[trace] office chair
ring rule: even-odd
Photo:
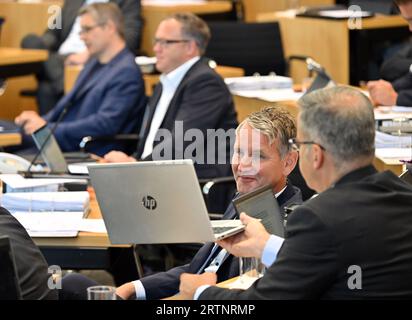
[[[218,63],[216,64],[238,67],[245,69],[245,75],[252,75],[256,73],[264,75],[274,72],[279,75],[285,75],[286,67],[279,25],[277,22],[269,23],[249,23],[234,21],[236,22],[209,22],[208,24],[211,31],[211,39],[204,55],[214,60]]]

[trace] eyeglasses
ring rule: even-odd
[[[102,24],[98,24],[91,26],[87,26],[81,27],[81,30],[79,31],[79,35],[86,34],[93,30],[94,29],[98,27],[102,26]]]
[[[321,145],[320,144],[313,141],[299,141],[295,138],[293,138],[288,140],[288,144],[290,145],[293,150],[299,151],[302,144],[303,145],[310,145],[314,144],[318,145],[321,149],[325,151],[326,149]]]
[[[189,42],[192,40],[186,39],[166,39],[157,38],[153,39],[153,46],[157,44],[158,44],[162,47],[163,47],[167,46],[171,44],[182,43]]]

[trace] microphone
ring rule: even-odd
[[[51,137],[53,135],[59,124],[63,119],[72,104],[72,101],[69,101],[64,107],[50,130],[49,134],[46,137],[38,150],[38,151],[30,163],[30,164],[28,168],[24,174],[25,177],[32,177],[32,174],[31,169],[34,164],[44,149]]]

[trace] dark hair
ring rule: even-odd
[[[182,28],[182,35],[186,37],[195,41],[199,49],[201,55],[203,55],[205,51],[211,36],[209,28],[205,21],[200,18],[192,13],[177,13],[168,16],[165,20],[172,19],[176,20],[181,24]]]

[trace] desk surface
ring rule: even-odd
[[[30,63],[41,62],[46,60],[48,56],[47,50],[36,50],[28,49],[12,48],[0,47],[0,67],[5,66],[17,64],[23,64]]]
[[[130,245],[112,245],[106,233],[100,233],[80,232],[78,236],[73,238],[33,238],[34,242],[39,246],[56,247],[88,247],[92,248],[113,247],[130,247]],[[101,214],[94,192],[90,189],[90,208],[91,210],[88,216],[89,219],[96,219],[101,218]]]
[[[0,147],[10,146],[14,145],[18,145],[21,144],[21,139],[22,141],[21,135],[18,133],[0,133]]]
[[[262,22],[279,21],[281,29],[282,40],[285,56],[300,55],[305,55],[310,56],[320,63],[329,73],[334,80],[339,83],[346,84],[350,84],[350,71],[351,61],[350,53],[351,49],[356,47],[350,41],[350,31],[347,20],[337,20],[316,18],[296,17],[288,15],[284,12],[272,13],[259,14],[257,21]],[[362,19],[361,29],[365,30],[389,28],[407,28],[407,23],[399,16],[388,16],[378,15],[371,18]],[[291,68],[291,73],[296,83],[300,83],[303,78],[307,76],[306,66],[302,63],[292,63]],[[323,46],[321,51],[318,47],[323,44],[328,44]]]

